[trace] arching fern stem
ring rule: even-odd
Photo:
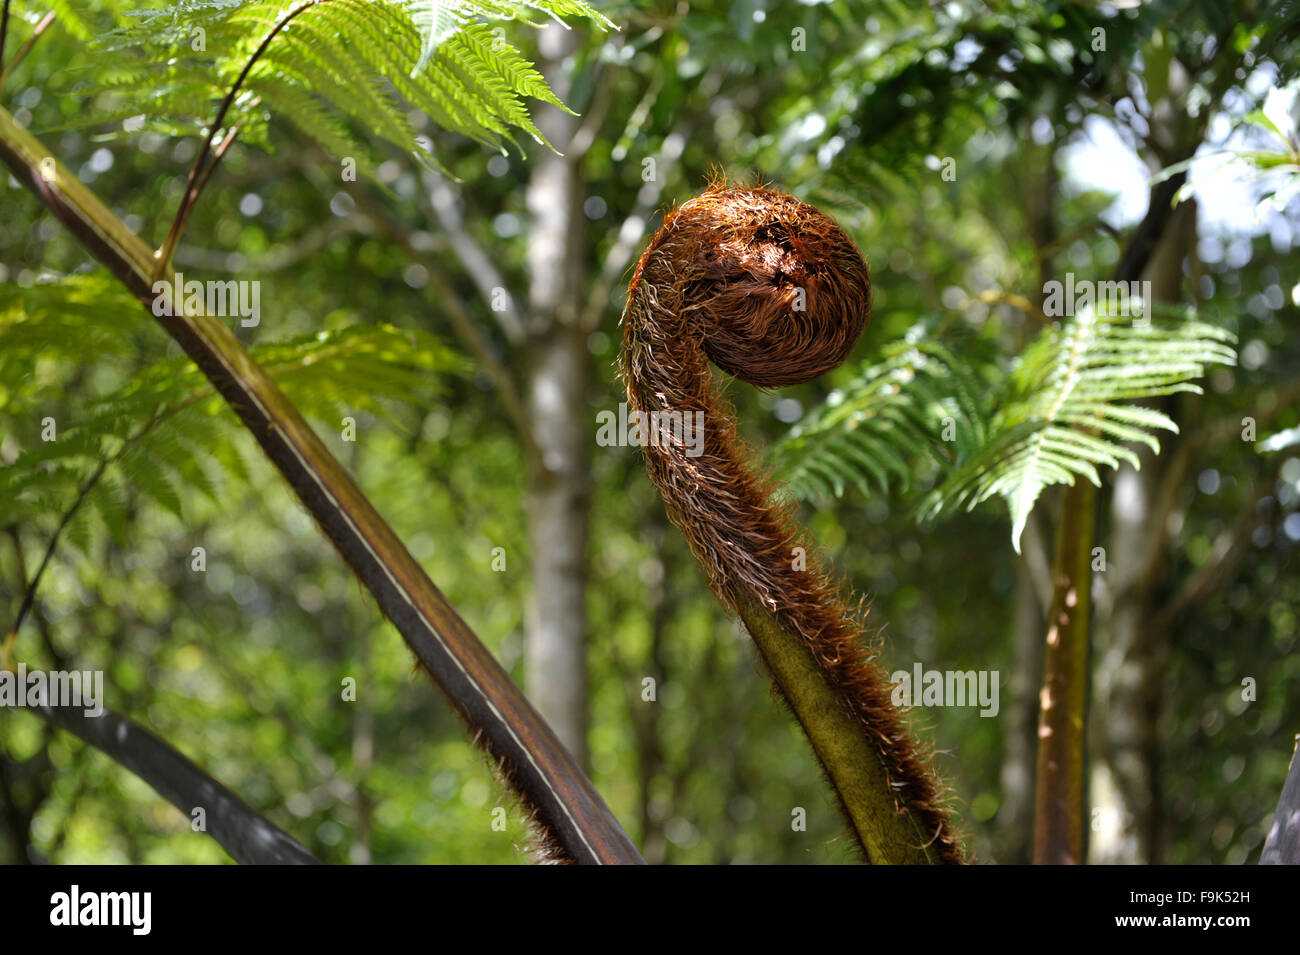
[[[524,800],[544,832],[569,860],[588,863],[642,863],[641,856],[578,765],[498,663],[446,599],[305,420],[222,322],[209,314],[181,313],[157,318],[237,414],[362,583],[472,730],[475,739],[499,762],[506,780]],[[0,160],[68,229],[79,244],[108,268],[143,305],[151,304],[157,263],[154,253],[84,185],[55,160],[49,176],[51,152],[0,107]]]

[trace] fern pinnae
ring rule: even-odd
[[[1045,487],[1084,479],[1098,485],[1103,469],[1141,462],[1129,445],[1140,444],[1159,452],[1158,431],[1177,433],[1177,426],[1165,412],[1135,402],[1178,393],[1200,393],[1195,381],[1211,365],[1235,362],[1232,333],[1189,317],[1185,311],[1159,308],[1160,322],[1134,322],[1090,308],[1038,333],[998,384],[985,385],[983,369],[995,368],[992,355],[957,361],[946,343],[921,324],[907,334],[908,345],[887,346],[881,359],[861,367],[856,377],[815,409],[776,446],[771,457],[797,498],[839,495],[850,485],[865,491],[869,481],[888,491],[882,472],[900,459],[915,467],[931,464],[939,468],[942,482],[917,503],[917,515],[926,520],[953,509],[971,510],[996,497],[1006,501],[1012,518],[1013,544],[1018,548],[1025,521]],[[938,433],[940,421],[955,428],[944,440]]]
[[[472,63],[481,71],[495,72],[512,92],[540,100],[572,114],[572,110],[553,93],[540,72],[512,47],[496,45],[496,38],[488,24],[468,24],[450,40],[450,47],[463,50],[464,59]]]
[[[223,407],[215,392],[187,358],[167,358],[134,372],[124,386],[95,400],[59,433],[58,442],[31,441],[12,464],[0,469],[0,498],[14,521],[62,511],[87,475],[104,459],[111,459],[128,486],[171,513],[179,513],[179,487],[192,486],[213,500],[216,492],[206,462],[212,462],[233,479],[247,483],[250,478],[237,445],[233,419],[213,415]],[[467,366],[437,340],[425,334],[386,326],[353,325],[334,332],[312,334],[257,346],[252,353],[305,412],[319,420],[334,419],[344,409],[392,417],[391,408],[433,388],[445,374],[461,374]],[[20,380],[23,366],[50,349],[37,350],[69,315],[77,326],[76,334],[58,338],[60,350],[77,359],[82,341],[97,352],[101,328],[108,332],[108,353],[124,337],[121,330],[139,324],[139,303],[107,283],[100,273],[14,290],[0,309],[0,369]],[[104,525],[114,531],[111,488],[96,495],[92,487],[87,512],[101,511]],[[19,398],[27,405],[44,400],[37,394]],[[95,297],[98,306],[87,307],[87,296]]]
[[[281,105],[291,124],[335,156],[349,156],[356,160],[358,173],[373,179],[376,175],[376,166],[367,147],[357,139],[349,127],[335,114],[330,112],[319,100],[297,86],[278,77],[268,77],[260,80],[259,87]]]
[[[99,85],[98,92],[123,95],[165,86],[166,94],[149,101],[148,127],[175,135],[187,121],[204,136],[199,164],[205,163],[222,128],[238,124],[242,138],[266,146],[265,115],[280,115],[337,156],[365,156],[370,152],[353,129],[367,131],[409,153],[424,167],[438,166],[407,117],[410,106],[422,111],[442,127],[495,150],[514,144],[513,130],[522,130],[539,143],[549,146],[530,116],[523,97],[531,97],[567,110],[539,72],[487,22],[510,19],[535,25],[531,10],[551,17],[580,16],[608,29],[613,23],[586,4],[569,2],[501,3],[448,2],[418,22],[411,15],[431,5],[400,0],[260,0],[250,3],[209,0],[186,0],[165,13],[149,12],[97,39],[98,66],[113,74],[130,53],[132,73]],[[85,121],[118,122],[131,116],[132,105],[95,105]],[[373,178],[374,163],[358,160],[359,170]],[[254,91],[261,100],[259,107],[243,90]]]
[[[409,7],[412,19],[421,32],[423,39],[419,57],[411,72],[413,78],[423,70],[442,42],[455,33],[462,23],[461,17],[455,3],[447,0],[411,0]]]
[[[910,330],[902,341],[885,347],[883,360],[861,364],[852,380],[834,391],[768,453],[778,477],[790,486],[790,493],[799,498],[841,496],[846,483],[843,479],[829,484],[812,475],[838,475],[869,496],[870,489],[859,474],[875,480],[878,492],[885,493],[895,484],[906,490],[917,467],[947,466],[952,456],[942,434],[947,418],[956,426],[958,451],[982,437],[984,424],[975,386],[967,370],[946,347],[925,337],[930,332],[923,323]]]
[[[1158,453],[1159,443],[1154,431],[1178,432],[1176,424],[1164,413],[1131,402],[1179,393],[1201,391],[1194,382],[1210,364],[1233,364],[1232,334],[1178,314],[1182,321],[1168,328],[1148,319],[1139,324],[1088,307],[1059,329],[1046,329],[1028,347],[1009,379],[994,426],[994,439],[971,455],[929,498],[925,506],[930,517],[951,506],[973,507],[995,496],[1004,497],[1011,511],[1013,544],[1018,551],[1021,532],[1043,489],[1052,484],[1072,484],[1079,476],[1099,486],[1098,466],[1115,468],[1123,461],[1138,467],[1140,460],[1125,444],[1140,442]]]

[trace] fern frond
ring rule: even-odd
[[[968,510],[996,496],[1006,500],[1012,520],[1012,541],[1017,551],[1026,520],[1044,488],[1054,484],[1073,484],[1079,476],[1100,485],[1099,467],[1116,467],[1125,461],[1138,468],[1140,460],[1127,444],[1142,443],[1159,452],[1155,431],[1178,432],[1175,422],[1162,412],[1134,403],[1179,392],[1201,392],[1193,382],[1204,375],[1206,366],[1234,364],[1233,335],[1206,323],[1186,319],[1170,325],[1137,324],[1087,308],[1060,328],[1047,328],[1029,344],[998,396],[988,442],[963,460],[927,498],[920,509],[927,516],[964,506]]]
[[[174,356],[133,373],[128,384],[82,407],[74,421],[60,421],[56,441],[16,435],[8,449],[18,451],[15,461],[0,469],[0,498],[10,523],[62,513],[99,463],[109,458],[114,465],[87,497],[88,508],[114,537],[125,531],[124,487],[179,517],[186,489],[192,488],[214,501],[218,496],[214,472],[246,483],[249,475],[239,446],[245,435],[227,406],[188,358]],[[430,335],[388,326],[354,326],[257,346],[252,353],[296,406],[309,416],[337,428],[342,415],[366,412],[386,417],[415,398],[437,393],[446,373],[463,374],[469,365]],[[15,388],[0,392],[0,416],[40,420],[26,409],[39,408],[59,383],[42,379],[39,362],[86,363],[112,352],[133,326],[142,324],[139,303],[125,293],[110,291],[111,280],[98,272],[23,289],[11,285],[0,288],[0,372]],[[85,544],[90,538],[84,526],[68,539]]]
[[[134,353],[132,335],[141,325],[139,305],[109,274],[102,272],[69,276],[53,283],[38,283],[26,289],[14,283],[0,283],[0,393],[10,402],[42,385],[41,363],[62,362],[75,366]],[[0,400],[0,413],[6,409],[6,400]]]
[[[103,2],[92,5],[70,2],[66,0],[38,0],[38,2],[17,3],[10,15],[23,17],[33,23],[48,11],[55,13],[57,26],[82,42],[87,41],[102,33],[106,27],[120,20],[122,4],[114,2]]]
[[[865,495],[888,491],[892,484],[907,489],[918,467],[944,468],[982,444],[986,426],[980,403],[980,386],[968,362],[958,359],[945,345],[932,339],[928,327],[918,324],[900,341],[885,348],[883,359],[862,366],[849,384],[837,390],[770,451],[775,473],[794,497],[807,500],[843,495],[846,486],[854,486]]]
[[[368,139],[388,142],[429,164],[428,141],[418,135],[409,118],[412,108],[425,112],[436,124],[500,151],[513,142],[512,131],[521,130],[540,143],[547,143],[529,115],[526,99],[533,98],[564,108],[541,75],[490,23],[516,20],[532,24],[535,13],[585,18],[606,29],[613,24],[587,4],[573,0],[538,0],[521,3],[396,0],[184,0],[166,11],[134,11],[132,23],[101,36],[95,44],[97,57],[86,72],[97,85],[81,92],[94,98],[82,124],[121,120],[146,112],[144,123],[151,129],[174,133],[187,127],[205,136],[220,103],[256,57],[223,123],[255,130],[257,144],[264,144],[268,114],[284,117],[339,158],[352,157],[362,172],[374,170]]]
[[[1233,336],[1225,330],[1191,319],[1181,310],[1159,309],[1165,321],[1137,324],[1089,308],[1059,327],[1046,328],[1027,346],[999,387],[988,387],[981,376],[995,365],[991,355],[976,355],[976,342],[964,343],[959,350],[935,340],[923,324],[912,329],[903,341],[885,348],[882,359],[863,365],[851,383],[835,392],[771,450],[774,471],[794,497],[807,500],[840,496],[851,486],[866,494],[908,488],[918,468],[937,472],[943,481],[919,501],[918,513],[926,519],[964,506],[968,510],[998,496],[1006,501],[1012,518],[1012,541],[1017,550],[1026,520],[1046,486],[1073,483],[1079,476],[1099,485],[1101,469],[1140,463],[1130,445],[1142,444],[1159,453],[1158,431],[1178,431],[1169,415],[1137,402],[1181,392],[1200,392],[1196,383],[1208,366],[1234,364]]]
[[[536,14],[543,14],[552,21],[564,24],[564,18],[578,18],[590,20],[603,29],[617,29],[614,23],[595,8],[582,0],[460,0],[454,4],[466,17],[477,17],[484,20],[510,21],[515,20],[538,28],[547,21]],[[424,0],[406,0],[411,6],[420,6]]]
[[[416,75],[423,70],[438,47],[464,25],[463,17],[456,3],[445,0],[412,0],[409,5],[410,15],[422,38],[421,53],[411,74]]]

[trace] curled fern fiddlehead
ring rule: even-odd
[[[940,787],[909,735],[864,637],[865,632],[802,536],[787,507],[773,502],[773,488],[738,435],[733,413],[714,389],[709,362],[758,387],[780,387],[810,380],[845,361],[869,319],[871,290],[867,267],[849,236],[819,210],[791,196],[764,187],[717,184],[669,214],[641,257],[628,290],[621,361],[630,412],[704,414],[703,442],[651,441],[644,451],[648,473],[724,604],[744,619],[779,689],[806,731],[867,860],[874,862],[960,862],[962,849],[939,802]]]

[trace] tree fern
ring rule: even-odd
[[[1012,520],[1012,541],[1017,550],[1025,523],[1044,487],[1072,483],[1081,476],[1099,485],[1099,467],[1140,462],[1129,444],[1144,444],[1158,452],[1157,430],[1178,431],[1168,415],[1136,402],[1178,392],[1200,392],[1194,383],[1210,364],[1234,364],[1231,333],[1166,309],[1160,313],[1175,322],[1137,324],[1087,308],[1060,327],[1047,327],[1036,336],[997,386],[985,387],[979,368],[992,366],[965,347],[958,352],[933,340],[918,326],[903,343],[887,348],[881,360],[864,366],[850,385],[838,390],[776,446],[772,454],[777,473],[796,497],[840,496],[847,486],[886,492],[894,482],[905,490],[916,468],[937,467],[941,482],[919,502],[918,513],[929,518],[960,507],[971,509],[995,496],[1006,500]]]
[[[166,358],[132,374],[129,383],[81,406],[71,419],[58,422],[56,441],[38,439],[41,406],[54,382],[0,397],[0,415],[15,427],[6,452],[16,458],[0,471],[0,499],[5,502],[5,520],[10,523],[65,511],[100,462],[110,461],[114,467],[95,482],[85,502],[114,536],[125,534],[124,488],[129,488],[168,512],[181,516],[182,488],[194,488],[215,502],[217,476],[247,480],[238,424],[198,369],[186,357]],[[342,415],[363,412],[389,416],[394,405],[434,391],[443,374],[464,371],[466,364],[438,341],[422,333],[386,326],[354,326],[254,347],[252,354],[303,412],[336,428]],[[139,303],[101,272],[24,289],[11,285],[0,290],[0,372],[8,382],[40,381],[38,362],[73,361],[102,342],[124,338],[131,325],[141,325]],[[77,521],[70,529],[70,540],[84,545],[88,538],[86,524]]]
[[[101,1],[93,5],[73,0],[20,0],[11,7],[11,15],[21,18],[33,23],[48,12],[54,13],[59,28],[81,41],[88,41],[101,34],[106,24],[114,22],[120,15],[122,3]]]
[[[917,325],[900,341],[885,347],[882,359],[862,365],[851,382],[831,393],[822,405],[796,426],[770,453],[776,475],[792,495],[804,499],[842,495],[849,484],[870,495],[873,482],[878,491],[887,491],[893,483],[906,490],[918,468],[945,468],[961,455],[968,455],[983,441],[985,425],[979,402],[981,390],[970,363],[955,356],[945,345],[933,339],[927,326]]]
[[[1129,444],[1143,444],[1159,452],[1155,431],[1178,432],[1177,424],[1163,412],[1135,402],[1180,392],[1201,393],[1193,381],[1203,375],[1207,365],[1235,363],[1231,332],[1191,319],[1163,326],[1150,321],[1138,324],[1086,308],[1060,328],[1046,327],[1027,347],[1003,385],[994,396],[989,439],[957,467],[926,499],[921,512],[930,515],[961,506],[970,509],[995,496],[1003,497],[1011,513],[1013,544],[1017,550],[1027,518],[1045,486],[1072,483],[1080,476],[1099,486],[1098,466],[1117,467],[1122,460],[1138,468],[1141,463]]]
[[[144,126],[171,136],[184,131],[218,134],[208,128],[225,97],[248,71],[222,125],[238,125],[244,141],[265,145],[268,118],[279,115],[340,158],[353,158],[360,173],[373,172],[369,136],[383,140],[429,163],[431,147],[410,122],[411,108],[424,112],[439,125],[496,149],[515,143],[512,131],[521,130],[542,144],[545,140],[528,115],[526,97],[563,107],[543,78],[491,22],[513,20],[534,23],[533,14],[582,16],[604,27],[613,25],[587,4],[568,0],[539,0],[535,3],[419,2],[400,0],[183,0],[165,10],[135,11],[129,24],[106,34],[94,44],[94,58],[86,73],[95,80],[81,92],[95,98],[78,124],[140,119],[131,129]]]

